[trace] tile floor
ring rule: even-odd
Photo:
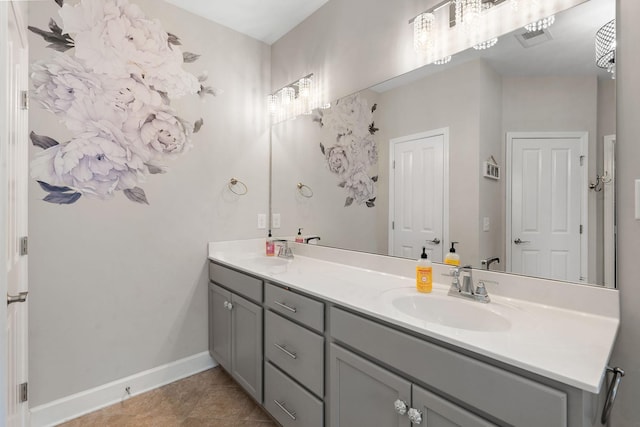
[[[160,427],[276,427],[276,425],[266,413],[219,366],[143,394],[127,399],[122,402],[59,425],[65,427],[112,427],[143,427],[147,426]]]

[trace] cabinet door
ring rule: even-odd
[[[412,407],[421,412],[422,420],[420,423],[413,424],[431,427],[456,427],[460,426],[469,427],[494,427],[497,426],[456,405],[418,386],[413,385],[413,396]]]
[[[409,409],[412,383],[332,343],[330,351],[331,365],[330,381],[331,427],[375,426],[394,427],[410,427],[410,422],[407,416],[398,414],[394,409],[394,405],[397,400],[404,401]]]
[[[231,314],[228,305],[231,301],[231,293],[224,289],[214,284],[209,284],[208,300],[209,334],[209,351],[212,357],[224,368],[229,372],[231,368]]]
[[[232,294],[231,322],[232,326],[231,374],[258,402],[262,402],[262,355],[263,351],[262,336],[262,307],[251,302],[237,295]]]

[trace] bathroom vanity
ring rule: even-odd
[[[212,357],[283,426],[442,426],[559,426],[581,427],[598,425],[604,399],[606,366],[619,325],[618,291],[484,272],[478,279],[486,280],[492,301],[487,305],[446,296],[449,280],[442,275],[449,270],[442,265],[434,265],[434,291],[430,294],[415,293],[412,261],[296,244],[292,260],[263,256],[262,240],[211,243],[209,249],[209,346]]]

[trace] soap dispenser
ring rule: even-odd
[[[303,237],[301,233],[302,228],[299,228],[298,231],[297,235],[295,239],[295,242],[298,243],[304,243],[304,241]]]
[[[448,254],[445,256],[444,263],[448,265],[457,266],[461,265],[460,264],[460,256],[456,252],[454,245],[458,243],[459,242],[451,242],[451,247]]]
[[[274,256],[275,254],[275,244],[272,238],[271,230],[269,230],[267,239],[266,240],[266,256]]]
[[[427,248],[423,247],[421,256],[417,263],[416,270],[416,288],[418,292],[425,293],[430,293],[432,290],[432,264],[428,257],[426,253],[426,249]]]

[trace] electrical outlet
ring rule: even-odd
[[[260,229],[266,229],[266,214],[258,214],[257,217],[257,228]]]
[[[278,213],[274,213],[272,216],[272,228],[275,229],[279,229],[281,226],[281,215]]]

